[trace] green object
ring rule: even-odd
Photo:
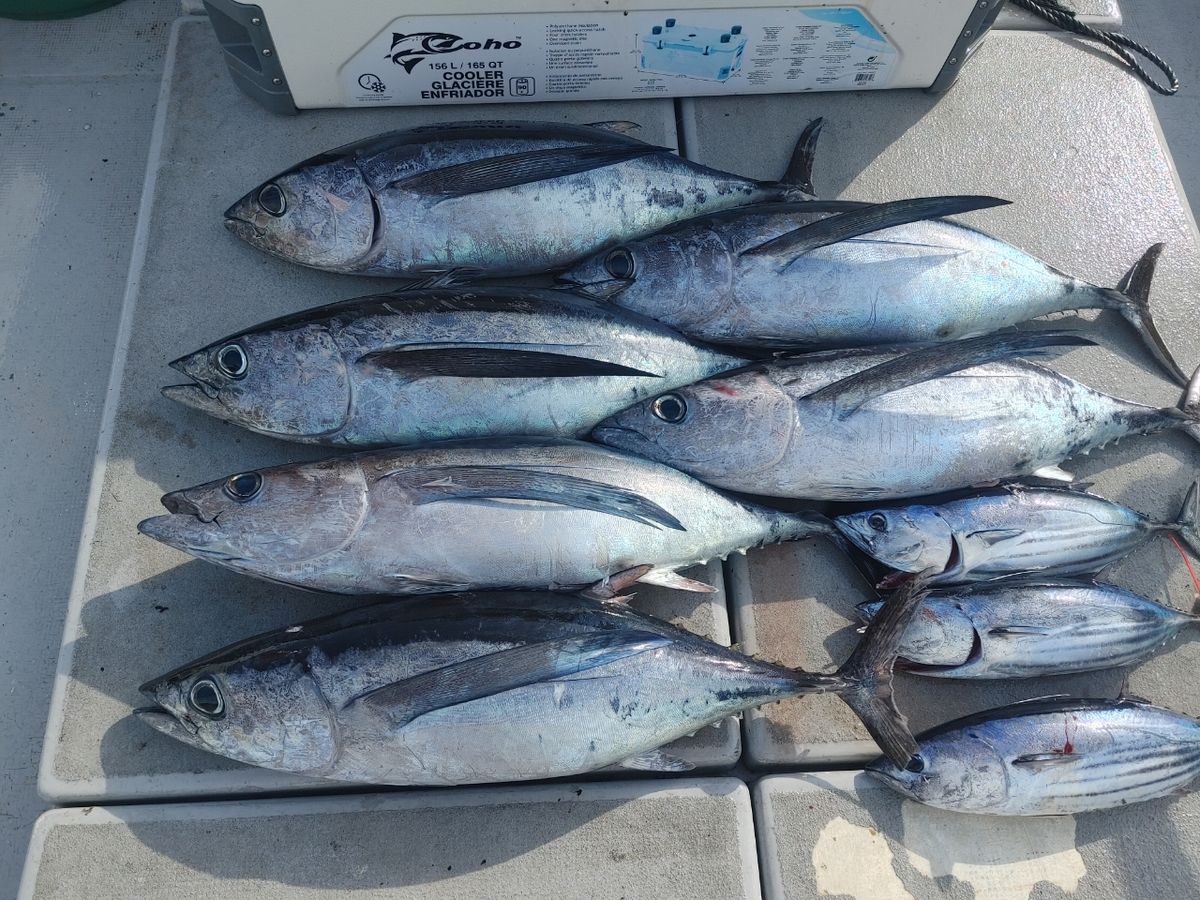
[[[67,18],[85,15],[117,4],[122,0],[0,0],[0,17],[28,20],[38,20]]]

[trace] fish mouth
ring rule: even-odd
[[[220,418],[227,418],[227,413],[224,406],[219,400],[216,392],[210,387],[202,383],[169,385],[161,388],[160,392],[163,397],[192,409]]]
[[[866,774],[883,782],[893,789],[906,796],[911,796],[911,791],[908,785],[901,779],[892,774],[877,767],[877,763],[870,763],[865,769]]]
[[[138,719],[158,731],[189,745],[205,749],[205,745],[198,738],[198,729],[195,724],[180,718],[160,706],[134,708],[131,713]]]
[[[183,516],[193,516],[203,522],[210,523],[213,519],[205,519],[196,503],[187,496],[185,491],[174,491],[163,496],[160,502],[171,514]]]
[[[225,563],[237,561],[240,557],[226,552],[198,545],[189,537],[190,525],[210,524],[216,521],[216,516],[206,519],[193,502],[181,496],[182,491],[164,496],[162,503],[170,510],[170,514],[147,518],[138,523],[137,529],[140,533],[169,546],[199,558]]]
[[[590,437],[594,440],[602,444],[634,452],[640,455],[654,457],[658,450],[657,445],[639,431],[623,426],[612,424],[601,424],[592,430]]]
[[[231,207],[225,214],[223,223],[226,230],[243,240],[263,237],[266,233],[265,229],[260,229],[254,222],[239,217],[233,214],[235,207]]]
[[[191,383],[178,387],[195,386],[201,388],[208,396],[215,399],[219,396],[220,385],[211,383],[202,377],[198,372],[201,367],[194,363],[199,354],[193,353],[178,358],[169,362],[168,366],[190,379]]]
[[[557,281],[564,287],[576,293],[597,299],[606,300],[610,299],[623,291],[633,284],[633,279],[619,279],[613,278],[587,282],[578,281],[564,275],[558,276]]]

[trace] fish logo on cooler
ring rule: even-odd
[[[462,50],[485,50],[516,49],[522,46],[519,39],[502,40],[495,38],[487,38],[482,41],[469,41],[458,35],[447,33],[433,32],[408,34],[393,33],[391,46],[385,57],[390,58],[393,63],[403,67],[407,73],[411,73],[421,60],[429,56],[456,52]]]

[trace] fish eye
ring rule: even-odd
[[[622,247],[610,252],[605,259],[604,264],[607,271],[614,278],[624,280],[632,280],[635,275],[635,261],[630,251]]]
[[[879,513],[874,513],[867,517],[867,524],[874,530],[878,532],[886,532],[888,525],[887,520],[885,516]]]
[[[269,183],[260,190],[257,196],[257,203],[262,210],[275,217],[281,217],[286,211],[287,206],[285,195],[279,186],[273,183]]]
[[[188,703],[193,709],[209,718],[218,718],[224,713],[225,707],[224,701],[220,691],[215,683],[209,678],[202,678],[194,683],[188,693]]]
[[[652,411],[656,417],[666,422],[673,424],[681,422],[687,414],[687,406],[685,400],[677,394],[671,393],[660,396],[653,402]]]
[[[229,377],[237,379],[243,377],[248,369],[248,359],[244,350],[238,343],[224,345],[216,354],[216,363],[221,372]]]
[[[258,472],[249,472],[234,475],[228,478],[224,487],[225,492],[233,499],[239,502],[246,502],[258,495],[262,488],[263,478]]]
[[[919,754],[914,754],[906,767],[906,770],[918,774],[924,772],[927,764],[923,757]]]

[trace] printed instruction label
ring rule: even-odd
[[[401,17],[377,34],[340,69],[346,102],[355,105],[400,105],[685,96],[885,88],[897,59],[896,48],[882,31],[858,8],[778,8],[541,14],[535,13]]]

